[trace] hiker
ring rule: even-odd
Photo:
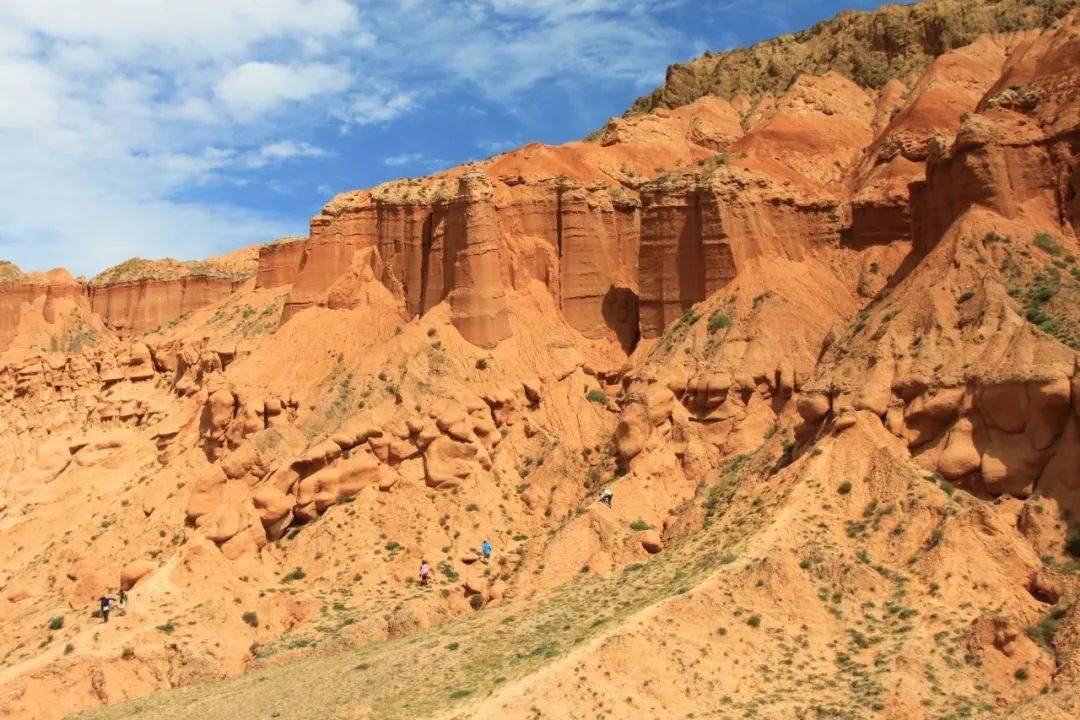
[[[486,538],[484,539],[481,547],[482,557],[485,564],[489,564],[491,557],[492,547]]]
[[[610,488],[605,488],[602,492],[600,496],[600,501],[607,505],[610,509],[611,505],[612,507],[613,493]]]
[[[427,586],[429,581],[430,571],[430,566],[426,560],[422,560],[419,572],[419,580],[421,586]]]
[[[126,616],[126,609],[128,598],[127,590],[121,589],[119,595],[118,606],[119,612],[124,616]]]
[[[104,622],[108,623],[109,615],[114,598],[103,594],[100,599],[100,611]]]

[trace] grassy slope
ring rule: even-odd
[[[1008,32],[1048,26],[1076,5],[1076,0],[978,0],[932,0],[920,3],[887,5],[873,12],[846,12],[803,31],[771,39],[753,46],[714,54],[708,53],[689,62],[670,66],[664,86],[637,100],[627,114],[645,113],[657,107],[677,108],[709,93],[729,99],[742,91],[755,100],[767,92],[784,92],[801,73],[820,75],[835,70],[865,87],[878,88],[894,77],[910,84],[938,55],[971,42],[982,32]]]
[[[645,564],[627,566],[620,574],[605,578],[587,574],[540,599],[500,604],[407,637],[260,670],[238,678],[207,685],[187,687],[75,716],[79,718],[129,718],[156,719],[270,717],[282,720],[347,717],[346,709],[369,706],[377,718],[414,718],[444,709],[456,702],[488,695],[497,685],[519,679],[647,607],[693,588],[732,557],[727,551],[736,541],[705,530]]]

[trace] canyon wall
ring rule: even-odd
[[[255,287],[258,289],[279,287],[293,284],[303,265],[306,237],[285,238],[263,246],[259,248]]]
[[[138,334],[158,327],[193,311],[221,301],[236,291],[244,281],[229,277],[216,277],[205,275],[192,275],[185,277],[165,280],[145,279],[127,281],[106,285],[90,285],[88,291],[91,308],[109,327],[123,334]]]

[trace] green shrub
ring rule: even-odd
[[[730,327],[732,323],[731,317],[726,313],[720,313],[718,312],[711,315],[708,322],[708,330],[711,334],[717,331],[717,330]]]
[[[1071,527],[1066,538],[1064,548],[1068,554],[1076,558],[1080,558],[1080,523],[1074,523]]]
[[[473,610],[480,610],[484,604],[482,595],[476,594],[470,596],[469,603]]]
[[[1057,288],[1044,286],[1041,286],[1035,290],[1031,297],[1032,301],[1040,304],[1044,304],[1053,298],[1058,292]]]
[[[49,620],[47,625],[49,630],[57,631],[63,628],[64,624],[64,618],[61,616],[55,616]]]
[[[125,647],[121,654],[121,658],[125,660],[130,660],[135,657],[135,653],[132,647]]]
[[[242,620],[247,624],[252,627],[257,627],[259,623],[257,614],[252,611],[247,611],[242,614]]]
[[[301,580],[306,577],[306,572],[301,568],[297,567],[283,578],[283,582],[289,582]]]
[[[761,617],[758,615],[751,615],[747,620],[747,625],[752,628],[758,628],[761,623]]]
[[[1052,642],[1061,620],[1066,614],[1066,606],[1058,604],[1035,623],[1025,629],[1025,634],[1033,641],[1045,648],[1052,649]]]
[[[1014,674],[1015,679],[1022,682],[1029,679],[1030,675],[1028,668],[1026,666],[1017,669]]]
[[[630,529],[637,531],[642,531],[651,529],[651,525],[650,525],[642,519],[638,519],[630,523]]]
[[[1036,246],[1052,255],[1056,255],[1062,253],[1062,247],[1048,232],[1041,232],[1036,234],[1033,241]]]
[[[164,634],[170,634],[175,631],[175,626],[170,621],[162,625],[156,626],[156,630]]]
[[[852,483],[849,481],[845,481],[839,485],[837,489],[837,492],[842,495],[846,495],[849,494],[852,488]]]
[[[597,404],[607,404],[607,396],[603,391],[597,390],[591,390],[586,393],[586,399]]]

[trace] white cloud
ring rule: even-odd
[[[389,167],[411,167],[425,169],[430,169],[445,166],[447,162],[439,158],[431,158],[422,153],[416,152],[408,152],[386,157],[382,162]]]
[[[27,27],[50,38],[71,43],[88,43],[109,57],[139,60],[148,55],[203,62],[208,58],[237,57],[248,53],[253,44],[292,37],[303,39],[310,36],[334,36],[354,31],[359,20],[356,8],[344,0],[186,0],[179,4],[170,0],[4,0],[0,13],[16,26]]]
[[[263,145],[248,156],[246,162],[249,167],[262,167],[266,165],[299,158],[319,158],[329,155],[325,150],[305,142],[298,142],[291,140],[280,140]]]
[[[411,110],[415,107],[415,95],[411,93],[382,89],[372,89],[354,96],[348,120],[360,126],[386,123]]]
[[[348,73],[339,67],[320,63],[289,65],[266,62],[247,62],[231,70],[215,87],[215,93],[233,117],[241,121],[250,121],[291,101],[301,101],[344,90],[349,84]]]

